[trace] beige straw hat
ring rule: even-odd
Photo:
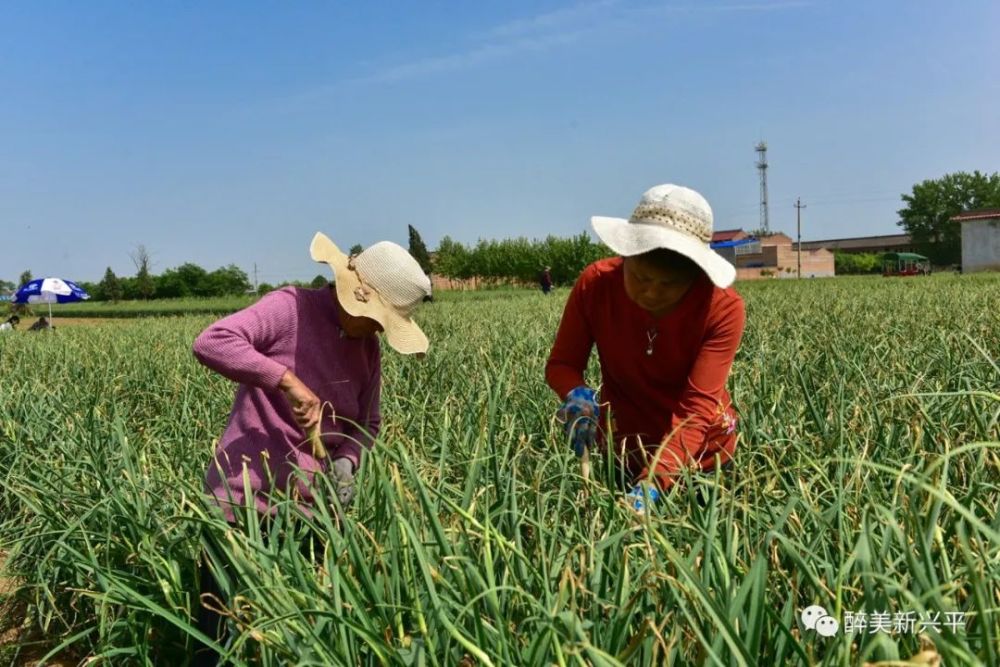
[[[591,224],[601,240],[620,256],[634,256],[659,248],[672,250],[691,259],[704,271],[715,285],[724,288],[732,284],[736,273],[733,265],[710,248],[713,229],[713,214],[708,202],[696,191],[679,185],[665,184],[655,186],[645,192],[629,219],[602,217],[591,217]]]
[[[403,248],[395,243],[384,241],[372,245],[356,256],[347,257],[325,234],[316,233],[311,243],[310,252],[313,260],[326,263],[333,270],[338,301],[345,310],[353,316],[370,318],[382,325],[389,345],[401,354],[426,353],[429,343],[426,336],[412,318],[413,312],[431,292],[431,283],[415,259]]]

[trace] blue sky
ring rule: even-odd
[[[1000,170],[1000,47],[995,37],[1000,5],[992,0],[835,2],[831,0],[614,1],[516,3],[38,2],[0,4],[0,279],[15,280],[22,270],[80,280],[98,280],[108,265],[121,275],[135,273],[128,254],[140,243],[149,249],[157,272],[190,260],[211,269],[233,262],[266,282],[310,278],[321,270],[307,256],[312,233],[322,229],[343,247],[389,239],[406,244],[406,224],[414,224],[432,248],[445,235],[470,243],[481,237],[568,235],[586,230],[593,214],[627,216],[643,190],[662,181],[686,184],[702,192],[714,206],[717,228],[758,226],[758,185],[753,146],[762,137],[769,143],[772,228],[794,233],[794,198],[804,199],[803,239],[895,232],[899,196],[917,181],[958,170]]]

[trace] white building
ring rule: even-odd
[[[961,224],[962,273],[982,271],[1000,271],[1000,208],[993,209],[981,209],[967,212],[951,217],[952,221]]]

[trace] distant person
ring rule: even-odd
[[[46,316],[41,316],[39,320],[34,323],[29,327],[28,331],[34,332],[46,330],[49,330],[53,328],[50,323]]]
[[[20,322],[20,318],[16,315],[12,315],[4,322],[0,326],[0,331],[11,331],[16,329]]]
[[[547,295],[551,292],[552,286],[553,284],[550,272],[551,267],[545,266],[539,275],[539,281],[542,292]]]
[[[745,319],[743,300],[730,286],[736,276],[734,267],[709,247],[714,219],[709,204],[698,192],[676,185],[659,185],[645,192],[629,220],[594,217],[591,223],[601,240],[621,256],[597,261],[583,271],[569,296],[546,368],[546,381],[563,402],[559,412],[578,456],[587,446],[603,446],[608,435],[614,444],[616,472],[630,505],[640,512],[674,484],[683,468],[706,471],[731,461],[735,449],[737,416],[725,386],[743,332]],[[583,376],[595,343],[599,353],[601,376],[600,392],[588,386]]]
[[[230,523],[242,506],[255,507],[266,535],[271,512],[267,495],[274,490],[294,495],[306,511],[313,507],[317,475],[327,475],[342,509],[350,505],[354,496],[355,478],[364,449],[371,447],[380,428],[381,357],[378,333],[383,333],[389,346],[402,354],[424,354],[429,346],[427,338],[412,318],[413,312],[431,292],[431,283],[411,254],[394,243],[380,242],[349,258],[327,236],[317,233],[311,244],[312,259],[330,265],[336,282],[317,288],[286,287],[269,293],[254,304],[209,326],[194,341],[193,352],[198,361],[239,385],[226,426],[204,477],[205,491]],[[207,606],[201,612],[199,627],[207,636],[223,640],[223,618]],[[224,598],[205,559],[201,568],[202,593]],[[216,664],[218,656],[204,646],[197,651],[195,665]],[[319,430],[320,449],[309,441],[314,428]],[[248,484],[249,497],[244,496],[244,479]]]

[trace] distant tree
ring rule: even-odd
[[[961,259],[961,225],[950,221],[951,217],[964,211],[982,208],[1000,207],[1000,173],[986,174],[976,171],[971,174],[964,172],[948,174],[939,179],[927,180],[913,186],[912,194],[904,194],[902,198],[906,206],[898,211],[900,218],[898,224],[909,233],[920,252],[928,256],[934,264],[943,265],[960,263]]]
[[[438,274],[453,279],[461,279],[471,277],[469,252],[463,244],[452,240],[449,236],[445,236],[440,242],[434,258],[433,270]]]
[[[140,298],[140,296],[137,285],[137,279],[133,276],[124,276],[118,278],[122,289],[122,296],[123,300],[135,300]]]
[[[7,293],[14,292],[18,286],[13,283],[9,281],[4,280],[0,280],[0,293]]]
[[[430,274],[432,269],[429,253],[418,231],[412,225],[408,225],[409,239],[409,252],[419,264],[424,273]]]
[[[104,300],[109,300],[116,303],[122,298],[122,286],[118,278],[110,267],[107,267],[106,271],[102,280],[98,285],[100,297]]]
[[[276,288],[272,285],[267,283],[260,283],[257,288],[257,293],[260,297],[272,291]]]
[[[103,293],[100,283],[95,283],[87,281],[81,281],[76,284],[94,300],[99,301],[105,300],[106,298]]]
[[[16,290],[33,280],[31,270],[26,270],[20,275],[18,284],[14,289]],[[28,304],[11,304],[10,309],[10,313],[15,314],[22,315],[29,312],[29,308]]]
[[[364,249],[361,244],[355,244],[350,248],[349,255],[355,255],[360,254]]]
[[[150,272],[151,264],[151,259],[147,250],[144,245],[140,244],[130,256],[137,270],[136,279],[136,287],[139,297],[143,299],[150,299],[153,295],[155,291],[155,287],[154,280]]]
[[[320,288],[326,286],[330,280],[326,276],[322,275],[318,275],[309,283],[310,287],[315,288]]]
[[[218,296],[241,295],[252,290],[252,286],[246,273],[236,265],[231,264],[209,273],[206,277],[207,288],[204,292],[206,296]]]
[[[192,263],[186,263],[174,268],[168,269],[155,278],[156,295],[160,298],[182,298],[196,296],[209,296],[211,291],[207,278],[209,274],[204,268]]]
[[[190,294],[178,273],[176,269],[168,269],[154,278],[155,293],[158,298],[179,298],[185,296],[190,296]]]
[[[252,291],[252,287],[246,273],[236,265],[231,265],[209,272],[197,264],[187,262],[175,268],[166,270],[160,275],[155,277],[156,294],[158,298],[208,297],[218,296],[239,295]]]
[[[881,255],[876,253],[851,253],[836,251],[834,252],[835,264],[835,273],[839,275],[864,274],[881,273]]]

